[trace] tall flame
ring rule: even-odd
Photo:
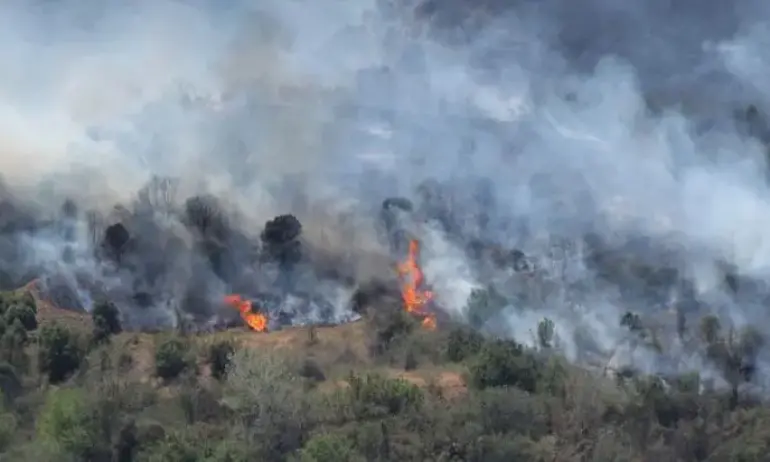
[[[262,313],[256,313],[252,311],[252,301],[243,299],[240,295],[235,294],[233,295],[227,295],[224,300],[226,304],[238,310],[242,319],[243,319],[250,328],[258,332],[265,332],[267,329],[267,324],[268,320],[266,315]]]
[[[427,305],[433,297],[433,292],[421,289],[425,278],[418,264],[419,252],[419,244],[417,240],[412,239],[409,243],[408,254],[406,260],[398,265],[397,269],[398,273],[402,280],[402,298],[406,311],[418,317],[422,317],[422,327],[432,330],[436,328],[436,319],[435,314],[428,311]]]

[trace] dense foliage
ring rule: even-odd
[[[222,333],[187,337],[121,332],[116,311],[106,305],[93,313],[93,331],[85,332],[50,321],[39,327],[20,315],[4,328],[0,368],[0,459],[5,460],[127,462],[225,462],[279,460],[322,462],[410,460],[463,461],[763,461],[770,452],[770,407],[738,389],[749,373],[732,364],[737,353],[750,354],[761,340],[757,335],[729,338],[716,319],[706,318],[698,328],[709,355],[722,365],[730,381],[724,390],[707,388],[696,374],[677,377],[651,377],[624,373],[609,377],[599,371],[577,369],[563,360],[552,346],[554,323],[545,319],[537,331],[539,349],[532,350],[509,340],[485,338],[469,328],[450,327],[430,333],[399,313],[372,315],[362,324],[332,328],[326,336],[318,329],[308,329],[305,337],[276,349],[257,333]],[[335,329],[363,333],[368,340],[358,349],[352,340],[342,340]],[[618,321],[635,331],[642,328],[631,314]],[[20,301],[3,299],[1,305],[7,315]],[[35,312],[34,300],[26,299],[26,309]]]

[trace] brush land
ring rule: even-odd
[[[540,332],[541,349],[529,350],[511,341],[488,339],[459,326],[444,325],[432,332],[398,308],[369,310],[363,321],[331,327],[292,328],[265,334],[238,328],[209,334],[122,332],[115,306],[99,303],[91,315],[60,309],[38,298],[32,290],[24,289],[1,296],[0,384],[4,406],[0,415],[0,461],[236,462],[243,461],[482,461],[486,462],[625,461],[766,461],[770,450],[770,408],[744,394],[702,388],[697,375],[662,379],[626,373],[612,376],[571,366],[550,347],[547,336]]]

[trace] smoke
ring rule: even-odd
[[[770,207],[767,178],[769,87],[764,83],[770,67],[768,9],[761,1],[654,1],[623,5],[608,1],[472,2],[305,1],[219,2],[158,0],[94,5],[65,1],[5,2],[0,8],[0,56],[6,70],[0,78],[0,167],[5,185],[0,190],[0,284],[8,287],[42,275],[51,286],[65,285],[86,310],[99,296],[110,295],[134,324],[144,326],[179,322],[181,313],[199,323],[212,322],[220,296],[230,290],[260,296],[281,287],[278,305],[297,313],[296,322],[345,318],[349,295],[366,280],[392,277],[393,250],[381,231],[380,205],[386,197],[404,196],[416,204],[408,227],[423,243],[423,266],[440,308],[456,319],[474,323],[468,302],[475,290],[490,290],[504,301],[479,327],[532,344],[542,317],[553,319],[559,345],[575,361],[594,355],[658,372],[706,366],[698,354],[686,364],[670,364],[671,355],[633,346],[621,317],[631,310],[657,321],[669,352],[691,353],[674,332],[671,308],[690,301],[689,324],[712,312],[734,327],[768,325],[766,283],[770,273]],[[307,255],[289,267],[258,261],[266,244],[258,238],[268,219],[290,212],[302,223],[301,245]],[[188,198],[212,198],[216,227],[204,229],[191,218]],[[104,231],[118,222],[129,232],[127,242],[103,248]],[[725,271],[742,281],[737,291],[724,287]],[[75,213],[63,212],[64,197],[77,204]]]

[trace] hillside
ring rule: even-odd
[[[328,462],[376,460],[497,461],[764,461],[769,449],[770,408],[744,394],[735,403],[727,392],[698,390],[698,376],[661,379],[639,376],[611,379],[570,366],[546,345],[537,351],[525,349],[513,342],[485,339],[462,327],[447,325],[432,331],[401,310],[371,313],[359,322],[329,327],[291,328],[276,332],[260,333],[240,328],[207,334],[113,332],[109,305],[100,306],[93,317],[55,307],[40,300],[27,306],[35,292],[29,288],[1,296],[5,327],[2,342],[1,386],[8,400],[0,418],[0,460],[219,462],[289,460]],[[38,326],[30,324],[22,307],[36,305]]]

